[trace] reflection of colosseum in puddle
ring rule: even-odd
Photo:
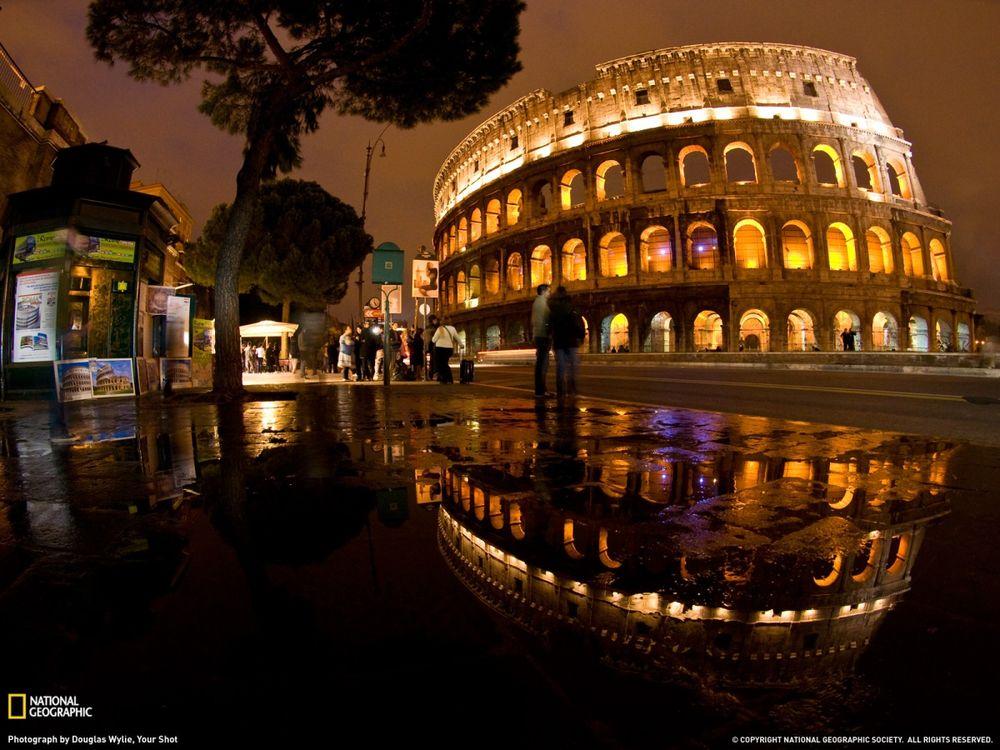
[[[439,544],[446,561],[462,582],[482,601],[536,635],[573,630],[591,640],[602,657],[619,666],[633,665],[666,675],[682,668],[730,684],[775,684],[849,671],[886,615],[908,589],[914,561],[929,522],[949,512],[946,497],[935,487],[944,473],[945,458],[930,452],[897,460],[871,456],[841,461],[752,460],[732,455],[703,463],[679,462],[644,471],[631,471],[623,460],[597,467],[572,459],[560,462],[560,479],[549,484],[515,464],[511,472],[483,466],[453,467],[444,477],[445,496],[439,519]]]

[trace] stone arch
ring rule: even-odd
[[[702,310],[695,318],[693,322],[693,332],[694,338],[693,343],[695,351],[724,351],[723,324],[721,316],[713,310]]]
[[[845,332],[851,334],[848,341],[854,346],[854,350],[861,350],[861,320],[857,313],[851,310],[842,309],[837,311],[833,318],[833,332],[834,344],[833,349],[837,351],[844,351],[846,343],[843,335]]]
[[[828,226],[826,237],[828,261],[830,270],[837,271],[858,271],[857,260],[856,243],[852,230],[843,222],[834,222]]]
[[[817,348],[815,332],[815,317],[808,311],[800,307],[791,311],[787,320],[787,350],[792,351],[811,351]]]
[[[595,171],[596,185],[596,197],[598,201],[612,200],[624,196],[625,191],[624,184],[624,171],[618,160],[610,159],[601,163]]]
[[[656,272],[666,272],[672,270],[673,266],[671,234],[664,226],[654,225],[645,228],[641,234],[640,245],[641,266],[643,271]]]
[[[696,221],[687,227],[687,253],[688,267],[692,269],[716,269],[719,265],[719,253],[717,232],[713,225],[704,221]]]
[[[748,269],[763,268],[767,267],[767,255],[765,235],[763,227],[754,219],[743,219],[736,223],[733,233],[734,260],[736,267]]]
[[[464,252],[468,245],[468,238],[469,234],[468,225],[468,220],[464,215],[459,221],[457,233],[457,246],[459,252]]]
[[[494,351],[500,349],[502,344],[501,330],[499,325],[494,324],[486,327],[486,347],[487,351]]]
[[[609,232],[601,238],[599,248],[599,272],[601,276],[611,278],[625,276],[629,273],[627,245],[624,235],[619,232]]]
[[[456,302],[460,304],[464,303],[466,299],[468,289],[467,288],[467,278],[464,270],[459,270],[456,275]]]
[[[448,255],[451,256],[457,251],[457,230],[456,226],[453,222],[449,227],[448,234]]]
[[[889,233],[880,226],[872,226],[866,231],[865,235],[869,266],[869,272],[891,274],[894,270],[894,264],[891,239]]]
[[[752,147],[744,142],[735,141],[726,145],[724,152],[727,182],[737,184],[749,184],[758,182],[756,162]]]
[[[561,265],[562,277],[563,281],[584,281],[587,277],[587,259],[586,246],[580,238],[571,238],[564,243],[562,250]]]
[[[678,155],[678,164],[680,171],[682,184],[686,187],[695,187],[709,184],[711,180],[710,164],[708,154],[705,148],[699,145],[690,145],[681,149]]]
[[[567,210],[584,205],[586,198],[586,191],[585,178],[581,170],[573,168],[566,171],[563,175],[560,181],[560,202],[562,210]]]
[[[485,227],[485,232],[487,236],[495,233],[499,230],[501,211],[501,204],[499,198],[495,198],[488,201],[486,206]]]
[[[858,188],[865,191],[878,193],[882,192],[877,163],[872,153],[866,150],[860,149],[852,152],[852,164]]]
[[[798,162],[790,149],[783,144],[779,143],[773,146],[768,155],[768,163],[772,178],[775,182],[784,182],[794,184],[800,184],[803,180]]]
[[[883,311],[878,311],[872,318],[872,350],[877,351],[899,351],[899,327],[896,318],[890,313]]]
[[[500,266],[499,261],[495,256],[485,261],[485,284],[486,292],[490,294],[497,294],[500,290]]]
[[[666,190],[666,175],[664,159],[659,153],[650,153],[644,155],[641,161],[640,170],[641,188],[644,193],[658,192]]]
[[[970,352],[972,348],[972,343],[970,326],[967,323],[959,322],[956,328],[956,349],[960,352]]]
[[[505,206],[506,214],[506,222],[507,226],[512,226],[517,224],[520,220],[523,209],[523,195],[521,189],[515,188],[508,193]]]
[[[471,213],[470,222],[470,243],[473,243],[480,239],[482,235],[482,210],[476,206]]]
[[[927,352],[930,348],[928,324],[926,318],[918,315],[913,315],[909,318],[908,325],[908,349],[912,351],[923,352]]]
[[[536,287],[540,284],[552,284],[552,260],[550,248],[546,245],[538,245],[532,250],[530,262],[530,274],[532,287]]]
[[[762,310],[754,308],[746,311],[740,316],[739,333],[739,339],[742,346],[742,351],[758,351],[765,352],[769,351],[770,336],[769,327],[769,318]]]
[[[912,232],[905,232],[901,238],[901,248],[903,257],[904,275],[919,277],[924,275],[923,250],[919,238]]]
[[[629,320],[623,313],[612,313],[604,318],[601,325],[601,353],[618,352],[629,347]]]
[[[474,264],[470,267],[468,286],[468,299],[478,299],[481,295],[481,272],[479,264]]]
[[[813,268],[814,256],[813,241],[810,229],[804,222],[797,220],[790,220],[784,224],[781,230],[783,265],[786,269],[809,269]]]
[[[521,253],[515,252],[509,255],[507,261],[506,273],[507,279],[507,288],[514,291],[521,291],[524,287],[523,264]]]
[[[540,217],[549,214],[554,208],[553,196],[551,184],[548,180],[540,180],[536,181],[532,189],[532,198],[534,209]]]
[[[929,248],[932,274],[935,281],[946,281],[950,280],[950,275],[948,269],[947,257],[944,245],[939,239],[934,238],[930,240]]]
[[[935,321],[935,340],[934,338],[935,351],[944,352],[956,351],[952,326],[949,322],[939,317]]]
[[[506,342],[511,345],[521,344],[526,342],[525,331],[525,327],[523,321],[519,320],[511,320],[507,326],[507,333]]]
[[[905,163],[901,158],[896,157],[887,159],[886,166],[889,188],[892,195],[908,200],[912,200],[913,198],[910,182]]]
[[[647,352],[654,352],[659,353],[675,351],[675,333],[672,315],[665,311],[661,311],[652,316],[644,344],[643,350]]]
[[[827,144],[819,144],[814,147],[812,154],[814,169],[817,181],[820,185],[843,187],[845,186],[843,166],[839,153],[831,146]]]

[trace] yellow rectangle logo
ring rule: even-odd
[[[8,719],[26,719],[27,698],[25,694],[16,694],[10,693],[8,696]]]

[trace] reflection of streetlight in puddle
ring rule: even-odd
[[[261,427],[262,431],[269,431],[274,430],[277,424],[278,402],[271,401],[261,402]]]

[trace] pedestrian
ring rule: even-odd
[[[459,337],[455,328],[447,323],[446,319],[442,318],[433,336],[432,342],[434,346],[434,356],[436,360],[435,369],[437,373],[439,384],[453,384],[453,377],[449,362],[452,355],[459,342]]]
[[[339,367],[343,370],[343,377],[345,381],[351,381],[352,370],[354,370],[354,380],[358,379],[355,362],[355,356],[356,342],[351,327],[347,326],[339,339],[338,360]]]
[[[574,309],[565,287],[559,286],[549,302],[549,318],[551,338],[556,360],[556,392],[558,397],[576,395],[576,377],[579,364],[579,349],[586,335],[585,325],[582,317],[578,311]]]
[[[424,372],[424,331],[420,328],[416,328],[413,335],[410,347],[410,359],[414,374],[415,380],[422,380]]]
[[[297,373],[298,369],[300,354],[297,336],[288,336],[288,348],[289,364],[288,371],[293,374]]]
[[[263,344],[258,344],[255,350],[256,366],[255,372],[260,373],[264,372],[265,354]]]
[[[536,397],[543,397],[547,395],[546,388],[546,379],[549,362],[549,354],[551,347],[551,341],[549,329],[549,308],[548,301],[550,286],[546,284],[542,284],[537,287],[535,300],[532,305],[531,318],[531,323],[535,346],[536,354],[534,376],[534,388]]]
[[[243,359],[244,371],[247,373],[251,373],[253,369],[253,360],[254,358],[253,349],[250,342],[246,342],[243,347]]]
[[[846,327],[841,333],[842,347],[844,351],[855,351],[854,338],[854,334],[852,330]]]
[[[311,363],[311,352],[304,327],[300,326],[297,337],[297,341],[300,358],[301,370],[303,380],[308,379],[308,370]]]
[[[362,369],[364,360],[363,359],[361,350],[363,343],[362,328],[359,326],[355,326],[353,334],[354,345],[353,352],[354,370],[355,380],[359,381],[363,379],[363,373]]]
[[[278,359],[278,350],[276,345],[272,342],[267,346],[266,351],[267,371],[272,373],[277,371]]]
[[[433,315],[428,320],[428,327],[425,333],[425,347],[429,358],[428,377],[429,380],[437,379],[437,370],[436,372],[437,360],[435,354],[435,345],[433,341],[433,337],[440,323],[437,316]]]
[[[376,326],[374,324],[365,329],[365,336],[367,343],[366,349],[364,353],[365,361],[363,364],[365,371],[366,379],[370,381],[374,380],[376,376],[376,364],[378,357],[378,353],[382,348],[381,338],[376,330]]]
[[[339,354],[338,339],[332,335],[328,340],[327,345],[328,372],[336,374],[339,370],[339,362],[338,364]]]

